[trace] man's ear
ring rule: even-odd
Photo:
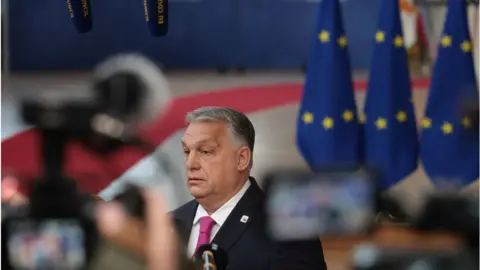
[[[243,146],[237,150],[237,168],[239,171],[243,171],[247,169],[249,167],[251,159],[251,154],[252,154],[250,150],[247,146]]]

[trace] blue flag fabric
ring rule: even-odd
[[[364,111],[364,137],[365,165],[379,170],[379,189],[387,189],[404,178],[417,169],[418,165],[419,145],[418,135],[413,103],[411,85],[400,17],[399,1],[383,0],[381,4],[378,28],[375,35],[375,42],[370,70],[370,77]]]
[[[92,28],[92,16],[91,9],[90,0],[66,0],[67,6],[70,16],[71,20],[72,20],[76,29],[80,33],[85,33],[89,32]]]
[[[445,24],[440,42],[424,119],[422,120],[421,147],[422,163],[427,174],[436,185],[447,184],[458,186],[469,184],[479,177],[479,142],[478,133],[474,129],[470,119],[462,113],[462,105],[469,99],[478,99],[478,88],[476,80],[472,51],[473,47],[469,33],[466,10],[467,6],[464,0],[449,0]]]
[[[351,76],[346,36],[343,27],[339,0],[323,0],[320,5],[318,21],[312,50],[309,57],[307,75],[297,121],[297,145],[300,152],[313,171],[319,168],[334,166],[358,166],[360,162],[360,126],[356,117],[357,113]]]
[[[144,2],[145,17],[150,33],[154,36],[165,36],[168,32],[168,0],[143,0]]]

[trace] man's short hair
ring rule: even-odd
[[[208,122],[212,121],[219,122],[223,122],[229,125],[230,130],[235,139],[247,146],[253,154],[255,139],[255,131],[252,123],[245,114],[235,110],[229,108],[219,107],[201,107],[188,113],[186,117],[187,123],[204,122]],[[252,156],[251,161],[252,163]]]

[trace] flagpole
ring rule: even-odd
[[[419,16],[421,16],[426,37],[427,41],[427,61],[423,63],[422,72],[426,74],[431,73],[435,59],[436,55],[436,51],[438,40],[437,33],[434,20],[436,17],[436,13],[431,9],[434,8],[443,7],[447,3],[437,1],[432,3],[428,1],[424,0],[415,0],[414,3],[415,6],[419,7]]]
[[[473,51],[475,69],[477,76],[477,83],[479,79],[478,75],[479,69],[478,63],[479,65],[479,59],[478,61],[479,53],[479,46],[478,33],[479,29],[478,24],[479,24],[478,17],[478,10],[479,8],[478,3],[472,3],[473,7],[471,10],[469,6],[469,25],[473,28],[471,32],[472,40],[472,41],[474,45],[474,53]]]

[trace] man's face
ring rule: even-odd
[[[202,122],[200,123],[193,123],[189,125],[182,140],[182,143],[185,156],[185,164],[187,175],[187,184],[191,193],[195,198],[200,199],[213,195],[220,196],[231,193],[239,184],[239,172],[245,169],[243,165],[242,156],[242,148],[235,143],[228,128],[227,124],[219,122]]]

